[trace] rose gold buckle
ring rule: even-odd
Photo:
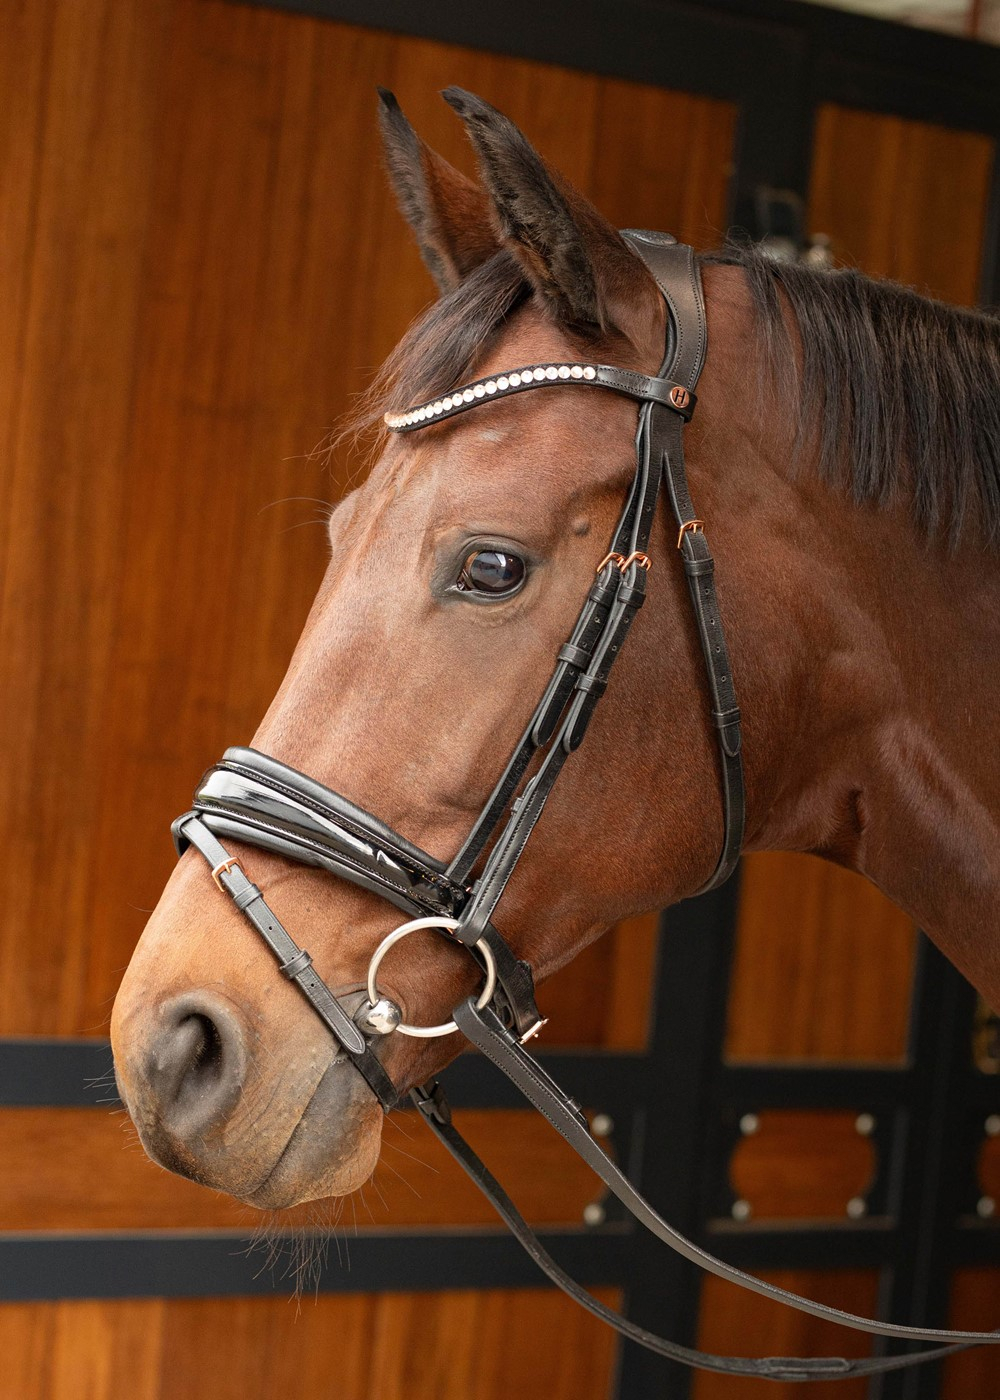
[[[680,549],[683,542],[684,535],[689,532],[704,532],[704,522],[699,519],[693,519],[682,524],[679,531],[677,542],[677,548]]]
[[[626,557],[616,552],[612,552],[606,555],[595,572],[600,575],[609,563],[613,563],[623,575],[633,562],[648,572],[652,566],[651,561],[647,555],[640,551],[636,551]]]
[[[229,872],[234,868],[239,868],[245,876],[242,866],[238,858],[229,858],[213,868],[210,874],[220,891],[226,892],[221,880],[221,876]]]

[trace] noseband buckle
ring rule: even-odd
[[[211,876],[219,890],[225,893],[225,889],[222,883],[222,876],[237,867],[245,875],[241,863],[238,858],[228,858],[211,869]]]

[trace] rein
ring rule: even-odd
[[[918,1354],[860,1359],[722,1357],[695,1351],[652,1334],[596,1301],[549,1256],[503,1189],[454,1127],[442,1088],[436,1081],[410,1090],[409,1098],[541,1269],[566,1293],[629,1339],[673,1360],[711,1371],[789,1381],[871,1376],[934,1360],[979,1343],[1000,1341],[1000,1334],[900,1326],[869,1319],[807,1300],[724,1263],[673,1229],[638,1193],[592,1138],[583,1114],[524,1047],[541,1026],[530,965],[517,958],[491,920],[568,755],[578,749],[646,593],[649,539],[662,482],[671,508],[705,664],[719,753],[723,814],[723,844],[705,891],[727,879],[738,861],[746,825],[740,718],[715,589],[713,559],[687,487],[682,430],[691,417],[708,340],[700,271],[693,251],[664,234],[629,230],[622,235],[653,276],[668,306],[668,334],[663,364],[655,378],[608,365],[566,362],[527,366],[476,381],[384,419],[390,431],[405,434],[516,393],[569,384],[616,392],[639,402],[635,474],[614,534],[548,685],[496,786],[457,855],[447,866],[400,836],[371,814],[299,772],[251,749],[233,748],[203,777],[190,810],[171,828],[179,855],[191,844],[207,859],[217,886],[231,897],[366,1080],[387,1112],[401,1101],[373,1047],[388,1033],[430,1037],[459,1030],[501,1070],[590,1166],[639,1223],[698,1267],[762,1296],[872,1335],[947,1344]],[[383,897],[410,917],[381,941],[368,966],[366,999],[353,1015],[339,1002],[219,837],[230,837],[330,872]],[[453,1021],[432,1027],[406,1025],[396,1004],[377,992],[377,968],[389,947],[419,928],[435,928],[468,948],[487,973],[482,993],[455,1008]],[[530,763],[541,754],[537,770],[517,795]],[[477,877],[474,870],[493,836],[495,841]]]

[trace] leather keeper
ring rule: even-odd
[[[262,891],[253,883],[249,883],[245,888],[237,893],[230,892],[232,898],[237,909],[243,912],[249,905],[262,898]]]
[[[683,563],[686,574],[690,577],[697,577],[714,574],[715,563],[712,556],[699,559],[684,556]]]
[[[637,609],[643,605],[646,599],[644,575],[639,575],[643,580],[642,584],[630,585],[623,584],[618,593],[618,599],[623,605]]]
[[[310,954],[303,949],[293,956],[288,962],[281,964],[279,970],[287,979],[292,980],[301,975],[313,963]]]
[[[559,649],[558,660],[569,664],[581,670],[589,664],[591,657],[591,652],[587,649],[567,642]]]
[[[712,718],[719,732],[719,739],[723,750],[729,758],[735,758],[739,755],[742,745],[741,720],[739,708],[735,708],[724,712],[712,712]]]
[[[611,581],[607,583],[594,582],[588,594],[588,600],[599,606],[610,607],[618,593],[621,575],[615,569]]]
[[[417,1085],[410,1092],[411,1102],[426,1116],[445,1126],[451,1123],[451,1110],[443,1089],[439,1082],[435,1081],[432,1085]]]
[[[607,688],[607,679],[599,676],[583,674],[576,681],[575,689],[582,692],[600,697]]]

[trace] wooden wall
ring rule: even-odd
[[[455,161],[471,165],[461,125],[436,93],[458,81],[499,102],[612,218],[672,228],[701,245],[719,240],[735,118],[727,104],[211,0],[2,0],[4,121],[0,142],[2,236],[4,469],[0,481],[5,548],[0,640],[5,676],[0,723],[0,772],[7,909],[0,935],[0,1034],[102,1035],[122,968],[173,860],[165,823],[188,802],[194,779],[226,743],[247,740],[279,680],[325,563],[322,505],[343,490],[357,463],[309,458],[432,290],[383,182],[375,137],[374,84],[392,85],[427,138]],[[21,940],[43,930],[28,961]]]
[[[461,126],[436,93],[455,82],[502,104],[558,166],[619,222],[668,228],[704,247],[723,232],[736,112],[717,101],[211,0],[0,0],[0,367],[2,587],[0,591],[0,846],[4,894],[0,939],[0,1035],[105,1036],[116,983],[173,861],[167,828],[202,770],[229,743],[247,741],[278,683],[326,561],[322,506],[344,490],[358,463],[310,455],[433,290],[379,173],[374,85],[391,86],[425,136],[455,162],[472,168]],[[321,1298],[296,1307],[279,1298],[0,1306],[0,1400],[294,1396],[352,1397],[535,1394],[584,1400],[607,1394],[615,1346],[608,1332],[552,1293]],[[65,1109],[0,1110],[0,1230],[246,1228],[251,1212],[152,1167],[120,1115]],[[548,994],[564,1042],[640,1047],[647,1013],[627,989],[651,969],[652,927],[647,919],[607,940]],[[348,1223],[482,1222],[485,1208],[426,1138],[395,1124],[374,1186],[348,1205]],[[537,1221],[577,1219],[594,1188],[537,1124],[522,1115],[472,1116],[472,1133]],[[581,990],[595,976],[611,989],[603,1004]]]

